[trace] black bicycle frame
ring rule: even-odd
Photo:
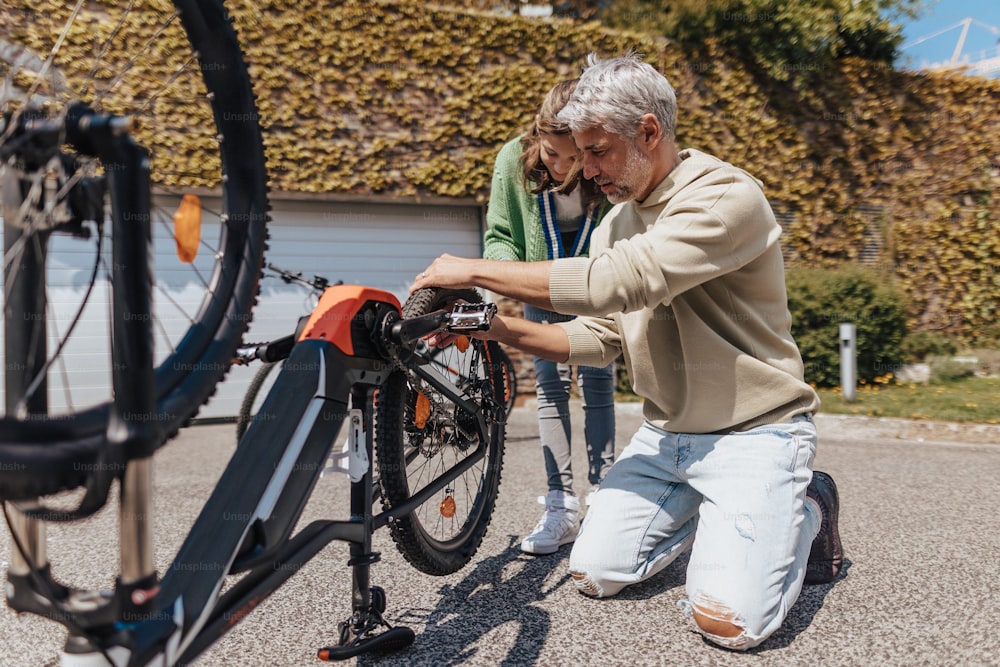
[[[349,354],[326,340],[300,340],[294,347],[261,408],[246,433],[145,611],[104,646],[68,641],[67,650],[80,654],[127,649],[129,665],[144,665],[163,656],[167,664],[188,663],[213,644],[333,540],[349,542],[353,610],[367,610],[370,604],[369,568],[379,557],[371,551],[371,535],[395,516],[407,514],[485,456],[488,431],[486,416],[420,356],[411,357],[409,367],[453,401],[479,416],[480,445],[473,453],[400,506],[373,515],[373,440],[372,417],[373,393],[395,367],[379,355]],[[350,519],[314,521],[291,536],[343,425],[359,409],[365,432],[363,445],[368,464],[364,477],[350,484]],[[218,596],[226,577],[240,571],[246,574],[222,596]],[[353,319],[357,322],[386,305],[369,303]]]
[[[105,164],[123,165],[108,176],[112,202],[114,315],[113,328],[115,394],[106,442],[129,452],[120,488],[120,575],[110,598],[64,588],[51,579],[45,551],[44,522],[32,516],[32,507],[22,504],[26,514],[13,512],[11,531],[15,542],[8,574],[8,605],[62,622],[70,630],[62,660],[69,665],[101,654],[117,665],[189,662],[217,640],[334,539],[349,542],[354,612],[370,610],[369,566],[379,559],[371,550],[371,534],[396,516],[405,516],[486,456],[489,437],[488,416],[417,352],[408,355],[407,367],[477,419],[480,446],[404,503],[373,515],[373,394],[395,368],[387,349],[440,323],[430,316],[400,322],[398,301],[391,294],[354,286],[329,287],[313,315],[328,326],[318,336],[302,335],[162,581],[153,567],[151,531],[151,456],[159,442],[153,384],[148,154],[131,140],[120,120],[75,107],[67,120],[67,137],[80,153],[95,155]],[[7,413],[13,413],[23,399],[29,414],[47,414],[44,386],[30,398],[25,396],[46,362],[45,329],[44,275],[46,230],[32,229],[32,251],[6,273],[5,358],[26,360],[19,372],[6,374]],[[365,437],[353,454],[367,458],[367,470],[350,484],[350,519],[315,521],[291,536],[348,415],[361,420]],[[29,233],[5,217],[5,253]],[[4,202],[19,201],[8,189],[23,187],[18,177],[3,178]],[[219,596],[227,575],[245,573],[224,595]]]

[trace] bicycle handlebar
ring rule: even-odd
[[[279,267],[272,263],[268,263],[266,268],[277,273],[279,278],[288,285],[295,281],[303,284],[320,293],[332,284],[329,279],[322,276],[316,275],[310,280],[303,277],[302,272],[293,273],[290,271]],[[336,285],[343,284],[343,281],[336,281]]]

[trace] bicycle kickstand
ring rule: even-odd
[[[373,493],[373,448],[372,409],[373,395],[368,388],[357,387],[352,392],[352,406],[362,406],[363,440],[367,454],[368,468],[366,474],[358,481],[352,480],[350,487],[350,508],[352,521],[363,521],[368,528],[363,531],[362,542],[350,542],[350,559],[348,564],[352,569],[352,602],[353,612],[350,618],[339,623],[339,643],[335,646],[324,647],[318,651],[318,659],[325,661],[343,660],[370,652],[388,652],[402,649],[412,644],[415,638],[415,632],[407,627],[390,625],[383,617],[387,602],[384,588],[370,585],[370,566],[380,560],[380,554],[372,552],[371,536]],[[362,434],[350,423],[349,447],[360,447]]]

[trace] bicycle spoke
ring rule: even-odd
[[[118,86],[128,72],[133,68],[140,57],[149,52],[151,46],[159,40],[168,27],[177,18],[178,13],[175,11],[146,42],[140,50],[131,57],[131,58],[112,81],[98,94],[94,101],[95,108],[102,108],[101,103],[111,92],[114,88]],[[168,80],[164,87],[169,87],[178,75],[176,72]],[[187,65],[194,60],[193,54],[184,64],[179,70],[186,70]],[[127,17],[123,16],[123,20]]]
[[[86,1],[84,0],[78,0],[59,37],[51,49],[49,54],[38,71],[35,81],[25,95],[27,101],[30,101],[45,78],[70,31]]]
[[[123,164],[103,164],[63,146],[52,160],[67,166],[54,182],[48,175],[53,169],[23,162],[13,141],[17,132],[28,133],[25,118],[39,118],[54,128],[65,122],[68,110],[82,104],[100,113],[131,119],[129,135],[150,154],[153,241],[151,257],[154,288],[151,317],[156,341],[154,361],[161,393],[171,390],[209,348],[220,358],[230,355],[212,346],[246,329],[247,316],[227,317],[226,311],[248,307],[254,300],[244,295],[234,302],[234,290],[256,289],[255,281],[239,280],[244,265],[258,260],[266,217],[266,184],[249,181],[263,178],[263,161],[253,158],[250,172],[242,169],[261,142],[256,123],[227,127],[215,123],[227,113],[254,116],[249,81],[234,40],[219,50],[219,40],[230,27],[222,12],[215,16],[203,2],[182,12],[171,3],[145,0],[124,0],[118,5],[75,0],[68,5],[50,0],[7,0],[0,11],[0,148],[12,147],[0,169],[17,190],[17,201],[4,204],[5,225],[21,237],[5,244],[3,290],[6,301],[32,239],[46,238],[48,265],[40,270],[55,297],[44,319],[58,334],[42,363],[54,386],[63,385],[48,408],[49,414],[92,413],[112,400],[110,387],[96,391],[91,386],[109,384],[99,368],[113,366],[109,321],[82,277],[90,273],[90,257],[69,234],[81,229],[67,202],[88,180],[105,189],[104,212],[110,214],[111,186]],[[203,208],[195,261],[184,264],[168,246],[177,245],[169,203],[193,191],[212,202]],[[238,150],[240,168],[237,198],[224,177],[222,154]],[[57,377],[57,357],[81,358],[83,366],[61,359],[70,380],[81,384],[81,390],[67,390],[65,373]],[[254,238],[246,255],[224,256],[224,249],[240,248],[233,240]],[[111,258],[102,259],[98,282],[110,281],[115,266]],[[195,398],[178,395],[169,413],[180,415]],[[209,51],[227,67],[202,67],[198,56]],[[204,31],[196,39],[213,49],[193,47],[186,29]],[[199,16],[214,23],[219,15],[227,25],[210,33]],[[226,214],[252,223],[231,228],[225,223]],[[32,392],[41,391],[43,376],[31,378]],[[235,333],[213,338],[211,332],[219,326]],[[16,337],[28,326],[11,329]]]
[[[84,82],[83,87],[78,94],[78,97],[84,97],[89,89],[90,83],[96,74],[103,61],[104,56],[108,53],[125,24],[135,4],[135,0],[129,0],[128,6],[123,10],[122,15],[108,39],[102,46],[99,52],[94,59],[94,63],[87,75]]]
[[[426,573],[447,574],[455,571],[469,561],[486,531],[500,481],[504,429],[493,420],[504,412],[495,402],[502,399],[502,380],[496,368],[487,362],[486,342],[466,338],[464,344],[438,349],[419,348],[417,358],[428,368],[394,374],[380,391],[376,401],[376,436],[383,507],[389,510],[431,486],[441,484],[442,476],[449,475],[447,484],[409,514],[389,524],[395,543],[409,562]],[[420,290],[403,307],[403,317],[416,317],[447,307],[457,299],[473,302],[482,300],[472,291]],[[425,377],[454,386],[459,395],[432,386]],[[452,477],[457,466],[462,466],[462,472]]]

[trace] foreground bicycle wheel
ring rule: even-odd
[[[266,242],[267,201],[263,148],[250,80],[228,16],[217,0],[177,0],[174,4],[144,0],[114,4],[10,0],[0,10],[0,108],[5,118],[0,134],[4,235],[3,291],[5,295],[3,337],[3,410],[0,431],[0,496],[10,499],[30,498],[82,486],[96,466],[120,466],[105,454],[113,400],[107,381],[127,340],[112,341],[109,318],[150,317],[155,347],[155,412],[140,417],[154,424],[164,439],[177,431],[215,391],[251,319]],[[150,252],[124,261],[153,264],[153,301],[150,313],[110,313],[111,274],[116,268],[109,252],[114,242],[101,214],[90,220],[63,221],[39,211],[59,208],[79,193],[81,182],[98,183],[96,198],[119,174],[121,167],[62,148],[62,172],[52,184],[53,164],[28,166],[14,145],[16,129],[29,114],[59,124],[80,102],[96,112],[135,119],[134,141],[151,152],[152,202]],[[18,301],[9,295],[29,281],[39,288]],[[21,273],[25,263],[41,267],[35,276]],[[98,199],[92,210],[109,207]]]
[[[497,344],[466,338],[443,350],[428,364],[460,390],[463,401],[491,417],[483,440],[478,433],[477,416],[411,372],[395,371],[379,389],[375,401],[375,435],[376,457],[383,508],[389,510],[412,497],[443,472],[458,465],[469,464],[468,470],[408,515],[394,518],[389,524],[392,537],[403,556],[420,571],[434,575],[452,574],[469,562],[480,545],[492,516],[501,478],[504,445],[503,380]],[[403,305],[403,318],[415,317],[443,309],[459,298],[475,303],[482,299],[474,290],[419,290]],[[477,462],[470,459],[481,447],[484,454]]]

